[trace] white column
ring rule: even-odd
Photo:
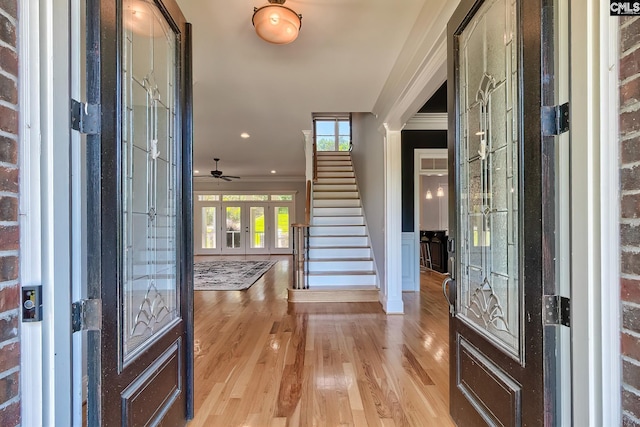
[[[402,314],[404,310],[402,298],[402,257],[401,198],[401,130],[391,130],[385,123],[384,162],[385,187],[384,191],[385,209],[385,239],[386,243],[385,254],[386,274],[381,294],[381,301],[383,308],[387,314]]]

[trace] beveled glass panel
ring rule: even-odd
[[[460,35],[459,55],[460,151],[459,235],[461,243],[458,312],[463,321],[482,333],[504,350],[517,357],[521,354],[520,341],[521,291],[519,281],[520,269],[518,255],[519,217],[517,213],[518,188],[516,178],[518,174],[518,132],[514,109],[517,104],[517,55],[513,55],[517,38],[512,21],[515,14],[515,4],[505,0],[486,0]]]
[[[176,37],[154,2],[139,0],[125,0],[123,4],[123,20],[122,101],[123,105],[122,158],[122,207],[123,267],[120,296],[122,307],[120,327],[123,362],[127,361],[145,348],[179,317],[179,286],[177,274],[177,250],[178,230],[176,206],[178,152],[174,135],[176,115],[175,101],[177,44]]]

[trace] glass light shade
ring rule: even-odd
[[[431,199],[433,198],[432,194],[430,190],[427,190],[426,195],[426,199]]]
[[[440,185],[437,190],[437,194],[436,192],[437,197],[442,197],[444,196],[444,192],[442,187]]]
[[[268,42],[276,44],[287,44],[293,42],[298,36],[301,25],[301,16],[295,13],[293,10],[278,4],[270,4],[254,10],[252,21],[258,36]]]

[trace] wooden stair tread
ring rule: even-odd
[[[333,303],[346,302],[350,303],[357,302],[379,302],[379,290],[376,286],[366,285],[361,286],[345,285],[343,286],[314,286],[308,289],[288,289],[288,301],[292,303],[311,303],[326,302]]]

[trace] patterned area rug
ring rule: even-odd
[[[251,286],[278,261],[238,261],[223,260],[217,261],[198,262],[194,264],[194,290],[244,290]]]

